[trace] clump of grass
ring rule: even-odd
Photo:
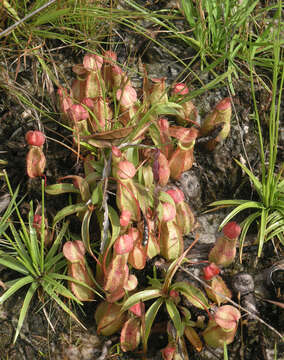
[[[279,20],[276,32],[274,32],[273,51],[273,69],[272,98],[270,111],[269,126],[268,165],[267,164],[266,149],[263,142],[262,129],[255,94],[253,74],[253,53],[250,59],[251,75],[251,87],[255,113],[254,118],[256,122],[258,130],[260,148],[261,166],[261,172],[260,179],[247,167],[236,160],[239,165],[248,176],[256,191],[260,201],[238,200],[223,200],[214,202],[209,206],[219,207],[230,206],[235,208],[226,217],[220,225],[221,228],[236,215],[245,210],[254,210],[242,223],[242,232],[240,237],[241,249],[240,255],[242,258],[242,250],[246,235],[252,223],[258,222],[258,258],[262,253],[264,243],[277,237],[284,246],[284,185],[283,174],[284,168],[283,164],[277,174],[277,162],[278,142],[280,119],[280,110],[284,78],[284,65],[282,61],[283,50],[281,48],[281,28]],[[281,12],[281,7],[279,2],[278,13],[278,17],[280,20]]]
[[[4,216],[6,223],[1,225],[0,231],[5,239],[2,243],[2,250],[0,252],[0,264],[20,274],[20,276],[14,280],[4,283],[7,288],[0,298],[0,304],[2,304],[16,292],[28,286],[24,300],[21,309],[14,339],[15,342],[23,325],[24,320],[28,312],[32,299],[37,292],[53,300],[69,315],[84,327],[76,316],[64,302],[59,298],[62,296],[72,300],[78,304],[82,304],[63,283],[63,281],[69,281],[74,282],[86,287],[95,292],[84,283],[65,275],[67,264],[62,253],[59,250],[66,233],[68,226],[67,221],[62,227],[61,231],[57,234],[51,247],[47,250],[45,244],[46,236],[44,216],[44,200],[43,181],[42,184],[42,210],[40,239],[38,239],[34,223],[34,215],[32,203],[30,203],[30,210],[28,216],[28,224],[25,223],[21,215],[16,198],[18,192],[18,188],[14,194],[7,176],[5,173],[7,185],[12,197],[11,202]],[[16,212],[18,220],[20,224],[20,229],[17,229],[10,218],[6,217],[11,214],[12,210]]]

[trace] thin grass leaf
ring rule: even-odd
[[[86,328],[79,320],[76,316],[64,303],[57,295],[54,291],[54,290],[50,288],[47,284],[43,283],[42,285],[45,292],[55,301],[56,301],[59,306],[72,318],[80,325],[81,325],[83,329],[87,330]],[[81,303],[77,300],[76,298],[77,303]]]
[[[42,284],[43,286],[43,283],[50,287],[51,290],[52,288],[52,291],[59,294],[76,302],[82,305],[82,303],[74,296],[72,292],[67,289],[67,287],[60,282],[56,280],[56,276],[60,274],[55,274],[51,273],[47,275],[44,275],[42,279],[43,279]]]
[[[85,282],[81,281],[78,280],[70,276],[62,274],[54,273],[52,273],[48,275],[55,280],[64,280],[69,281],[82,286],[90,290],[100,297],[103,298],[103,296],[93,288],[86,284]],[[64,296],[70,298],[70,294],[69,296],[63,295],[63,293],[60,294]],[[69,289],[66,288],[66,290],[70,293]],[[72,291],[71,294],[73,294]]]
[[[17,241],[17,244],[5,233],[4,232],[4,236],[10,243],[15,249],[17,254],[17,261],[23,265],[32,276],[36,277],[38,274],[36,270],[32,265],[32,260],[28,253],[25,249],[24,245],[23,245],[20,237],[17,232],[12,223],[11,222],[10,227],[12,231],[14,239],[15,240]],[[16,246],[18,244],[21,246]]]
[[[250,209],[259,209],[264,210],[264,209],[263,205],[259,202],[251,201],[247,201],[247,202],[242,204],[238,206],[228,214],[222,222],[219,227],[219,231],[234,217],[239,213],[245,210]]]
[[[19,317],[15,334],[13,342],[15,344],[16,341],[22,327],[30,305],[30,303],[35,292],[38,288],[40,284],[36,282],[33,282],[30,286],[27,292],[23,303],[21,309]]]
[[[234,159],[235,161],[249,177],[252,182],[253,183],[255,188],[257,192],[262,199],[263,195],[263,185],[253,173],[244,165],[236,159]]]
[[[181,0],[182,9],[188,22],[190,25],[190,26],[194,28],[196,24],[195,19],[195,10],[191,1],[185,0]]]
[[[58,271],[62,268],[67,267],[67,261],[64,257],[63,253],[61,252],[52,257],[47,263],[47,261],[45,258],[44,263],[44,272],[49,273],[47,272],[51,271],[54,266],[56,266],[56,271]],[[61,264],[61,267],[58,265]]]
[[[20,279],[12,286],[7,290],[4,293],[0,298],[0,305],[16,292],[24,286],[33,282],[34,280],[35,279],[31,276],[29,275]]]
[[[62,259],[58,261],[58,262],[53,265],[54,266],[53,271],[57,273],[66,273],[67,267],[67,263],[65,257],[62,257]],[[58,256],[63,253],[62,252],[57,255],[55,256]]]
[[[147,346],[148,340],[153,323],[160,308],[163,303],[163,299],[161,298],[159,298],[153,303],[147,311],[145,315],[145,332],[143,338],[143,346],[146,350],[147,348]]]
[[[18,233],[16,229],[12,223],[9,224],[10,228],[11,232],[12,230],[13,239],[6,233],[4,233],[4,237],[8,240],[12,247],[14,248],[18,255],[19,256],[23,259],[25,259],[27,263],[31,263],[31,259],[27,251],[26,250],[25,244],[22,242],[21,238]]]
[[[259,233],[258,241],[259,241],[258,253],[258,257],[260,257],[262,252],[263,245],[265,241],[265,230],[267,222],[268,212],[269,214],[269,209],[262,209],[261,215],[261,219]]]
[[[57,19],[60,18],[65,15],[70,15],[71,8],[66,8],[64,9],[58,9],[50,10],[47,12],[39,16],[38,17],[32,24],[32,26],[37,26],[53,22]]]
[[[62,227],[60,231],[52,245],[45,258],[46,265],[47,264],[49,264],[50,260],[52,260],[58,249],[67,230],[69,225],[69,222],[65,222]]]
[[[1,217],[0,222],[0,236],[6,230],[9,225],[10,220],[9,219],[11,216],[14,210],[15,210],[16,202],[15,202],[20,188],[21,187],[17,186],[16,190],[11,198],[10,202],[7,208],[4,213]]]
[[[279,232],[281,233],[277,234],[277,237],[283,246],[284,246],[284,237],[283,232]]]
[[[33,225],[34,214],[33,212],[32,201],[30,204],[30,210],[28,215],[29,225],[29,240],[28,238],[30,245],[30,253],[34,266],[38,271],[40,274],[40,268],[41,260],[40,253],[39,244],[36,231]]]
[[[280,226],[284,225],[284,219],[282,215],[277,211],[275,211],[267,217],[267,222],[265,232],[265,237],[267,237],[269,233],[273,231]]]
[[[242,231],[241,232],[239,240],[240,244],[240,254],[239,252],[240,259],[241,264],[242,262],[242,257],[244,244],[247,233],[251,225],[257,218],[261,216],[261,212],[259,211],[260,212],[256,212],[247,217],[241,224]]]
[[[275,230],[267,235],[266,234],[265,241],[266,242],[276,237],[279,239],[282,244],[284,244],[283,241],[284,227],[284,223],[282,223],[282,224],[278,226]]]
[[[219,206],[228,207],[238,205],[246,204],[249,201],[247,200],[218,200],[220,201],[216,201],[209,204],[208,206]]]
[[[177,334],[180,338],[183,334],[183,331],[184,329],[180,315],[180,314],[175,304],[172,300],[168,299],[165,300],[167,311],[170,317],[173,322],[174,326],[177,331]]]
[[[20,273],[24,275],[28,275],[29,273],[26,267],[12,256],[7,254],[1,254],[0,257],[0,264],[10,269]]]

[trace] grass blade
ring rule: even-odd
[[[143,338],[143,348],[146,349],[147,349],[147,344],[151,329],[155,318],[160,308],[163,303],[163,299],[161,298],[159,298],[153,303],[147,311],[145,315],[145,332]]]
[[[39,286],[39,283],[35,282],[33,282],[29,288],[27,292],[23,303],[21,309],[15,334],[15,336],[13,341],[14,345],[16,341],[22,327],[23,323],[28,311],[30,303],[35,292]]]
[[[174,326],[177,331],[177,334],[179,337],[183,335],[183,327],[181,319],[180,314],[176,306],[172,300],[168,299],[166,299],[166,305],[167,311],[170,317],[173,322]]]
[[[59,306],[72,318],[86,330],[87,330],[86,328],[79,320],[76,316],[64,303],[50,287],[44,283],[42,285],[46,293],[55,301],[56,301]],[[79,302],[78,299],[77,302]]]
[[[0,298],[0,304],[1,304],[16,292],[21,288],[26,285],[31,283],[35,280],[34,279],[32,276],[28,275],[20,279],[12,286],[7,290],[4,293]]]

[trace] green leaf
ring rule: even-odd
[[[0,255],[0,264],[8,268],[20,273],[24,275],[28,275],[29,273],[26,267],[13,256],[9,255],[4,253]]]
[[[132,306],[136,304],[141,301],[143,302],[148,300],[156,298],[160,296],[162,296],[162,294],[161,290],[157,289],[148,289],[141,291],[132,295],[124,302],[122,307],[122,311],[126,311],[127,310]]]
[[[263,209],[261,213],[261,220],[259,232],[259,238],[258,257],[260,257],[262,252],[263,245],[265,241],[265,231],[267,222],[268,212],[269,214],[269,209]]]
[[[253,183],[256,190],[261,198],[263,197],[263,189],[262,184],[254,174],[244,165],[240,162],[238,160],[234,159],[235,161],[249,177],[250,179]]]
[[[76,279],[73,277],[67,275],[56,273],[53,273],[49,274],[49,277],[55,280],[64,280],[75,283],[84,287],[90,290],[100,297],[103,298],[102,295],[93,288],[88,285],[84,282]],[[64,292],[60,292],[60,294],[66,297],[70,298],[75,295],[64,286],[65,289]],[[67,292],[65,291],[66,289],[67,291]]]
[[[113,245],[115,241],[118,237],[120,233],[120,220],[118,215],[114,208],[112,206],[108,205],[108,210],[109,218],[111,223],[112,229],[112,233],[111,240],[109,246],[110,247]]]
[[[219,200],[221,201],[216,201],[209,204],[208,206],[220,206],[229,207],[231,206],[244,204],[248,202],[248,200]]]
[[[42,281],[41,280],[42,286],[45,284],[45,286],[50,288],[53,291],[67,298],[71,299],[81,305],[83,305],[82,304],[67,287],[57,280],[59,274],[51,273],[48,274],[43,276]]]
[[[54,291],[48,284],[44,283],[42,285],[45,292],[55,301],[56,301],[59,306],[71,317],[86,330],[87,330],[85,327],[79,320],[75,315],[64,303],[57,295]],[[79,304],[80,302],[76,299]]]
[[[82,221],[81,230],[81,234],[82,240],[86,249],[90,255],[91,254],[93,257],[93,253],[90,244],[90,231],[89,229],[90,225],[90,221],[93,213],[92,211],[88,209],[85,213]]]
[[[241,224],[242,231],[241,232],[239,240],[240,244],[240,260],[242,263],[242,256],[244,243],[246,236],[248,230],[250,226],[257,218],[261,216],[261,212],[259,211],[257,212],[256,212],[247,217]]]
[[[4,235],[5,237],[10,243],[16,251],[21,258],[26,260],[27,263],[31,263],[31,258],[27,250],[29,250],[28,246],[25,245],[30,245],[23,242],[13,223],[10,223],[9,226],[13,236],[10,238],[5,232]]]
[[[163,303],[163,299],[161,298],[160,298],[154,302],[147,311],[145,315],[145,333],[143,337],[143,340],[144,348],[147,348],[147,344],[151,329],[155,318],[160,308]]]
[[[171,286],[171,289],[178,291],[187,298],[187,300],[195,306],[200,309],[208,309],[209,307],[208,301],[207,298],[201,290],[194,286],[188,283],[184,282],[177,282]]]
[[[66,207],[60,210],[55,216],[53,220],[53,226],[57,225],[56,224],[67,216],[74,214],[78,212],[82,212],[87,210],[88,208],[88,206],[84,203],[79,203],[77,204],[73,204]]]
[[[35,281],[33,277],[29,275],[20,279],[12,286],[7,290],[4,293],[0,298],[0,304],[1,304],[5,301],[12,295],[16,292],[21,288],[26,285],[31,283],[34,281]]]
[[[166,305],[167,311],[170,317],[173,322],[174,326],[177,331],[177,334],[180,338],[183,334],[183,332],[184,328],[181,319],[180,314],[175,304],[172,300],[168,299],[166,299]]]
[[[246,201],[246,202],[238,206],[228,214],[222,222],[219,227],[219,230],[221,230],[224,226],[227,223],[234,217],[239,213],[247,209],[252,209],[252,208],[264,210],[264,205],[263,207],[262,203],[253,201]]]
[[[25,318],[29,308],[30,303],[35,292],[39,286],[39,283],[35,282],[33,282],[30,286],[27,292],[23,303],[21,309],[20,313],[16,330],[15,335],[13,342],[15,344],[16,341],[21,329]]]
[[[51,259],[52,260],[56,253],[59,247],[66,232],[69,225],[69,222],[65,222],[62,227],[59,233],[53,243],[51,247],[46,256],[45,261],[46,265],[48,266],[48,265]]]
[[[101,181],[92,192],[91,200],[93,205],[96,205],[102,202],[103,196],[103,191],[102,187],[103,183]]]
[[[195,11],[194,12],[195,8],[194,10],[193,4],[191,1],[185,0],[181,0],[182,8],[183,10],[187,20],[189,24],[192,28],[195,28],[196,24],[195,19],[195,15],[194,17]],[[198,48],[200,45],[199,43],[199,45]]]
[[[47,194],[52,195],[57,195],[67,193],[80,193],[79,189],[75,188],[75,187],[73,184],[69,183],[57,183],[59,184],[54,184],[46,186],[45,191]]]
[[[44,272],[47,273],[53,269],[51,268],[55,267],[53,270],[53,271],[58,271],[62,269],[63,268],[67,269],[67,261],[62,252],[60,252],[48,260],[48,263],[45,258],[44,265]],[[56,270],[55,269],[56,267]]]
[[[0,234],[4,234],[3,233],[7,228],[9,225],[9,218],[12,214],[15,209],[15,206],[17,206],[16,202],[16,198],[18,195],[19,189],[20,187],[18,186],[12,197],[8,206],[3,215],[1,216],[0,221]]]
[[[29,236],[28,241],[30,244],[30,250],[29,252],[35,269],[37,269],[37,271],[40,275],[40,269],[39,271],[40,263],[40,253],[38,243],[37,234],[35,229],[33,225],[34,214],[33,209],[32,202],[30,202],[30,210],[28,215],[29,225]]]
[[[71,9],[69,8],[66,8],[62,9],[58,9],[50,10],[39,16],[36,20],[32,25],[35,26],[43,25],[44,24],[51,23],[57,19],[58,18],[60,18],[65,15],[70,16],[70,13]]]

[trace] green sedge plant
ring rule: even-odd
[[[62,301],[61,296],[72,300],[78,304],[82,304],[63,283],[67,281],[76,283],[82,286],[87,287],[92,291],[96,291],[90,288],[84,283],[66,275],[67,262],[60,250],[61,245],[64,240],[68,226],[67,221],[62,227],[55,237],[49,249],[45,246],[46,234],[44,211],[44,182],[42,182],[42,210],[40,226],[40,231],[37,233],[32,201],[30,206],[27,225],[24,221],[20,212],[19,205],[16,201],[16,197],[18,189],[13,193],[7,174],[5,173],[6,182],[12,198],[9,208],[14,207],[20,227],[18,229],[14,224],[12,218],[6,218],[6,225],[1,227],[2,235],[5,240],[2,244],[0,255],[0,264],[19,274],[19,277],[4,284],[7,288],[0,298],[0,304],[2,304],[16,292],[21,290],[26,292],[19,316],[18,322],[14,338],[14,342],[16,342],[31,304],[32,298],[37,293],[45,298],[47,297],[54,301],[71,317],[84,327],[75,315],[66,304]]]
[[[255,112],[254,115],[258,130],[260,148],[261,166],[260,180],[248,167],[236,160],[237,163],[248,176],[259,198],[259,201],[239,200],[226,200],[216,201],[210,204],[216,209],[222,207],[235,207],[225,218],[220,225],[220,229],[233,218],[241,212],[249,210],[253,212],[241,223],[242,231],[240,237],[240,246],[241,244],[240,258],[242,258],[242,252],[247,232],[253,223],[257,221],[258,227],[258,258],[262,253],[264,243],[272,239],[277,238],[283,246],[284,244],[284,181],[283,177],[284,163],[277,172],[277,152],[280,118],[280,111],[281,101],[284,79],[284,68],[283,64],[280,60],[283,55],[283,49],[281,49],[280,36],[280,21],[275,35],[274,44],[274,61],[273,72],[272,95],[269,123],[268,164],[266,166],[266,150],[263,139],[260,119],[255,94],[253,76],[251,71],[251,86]],[[278,8],[278,13],[280,16],[281,8]]]
[[[232,75],[238,80],[239,73],[245,75],[239,64],[247,61],[248,53],[250,50],[250,55],[255,64],[267,68],[272,69],[273,65],[270,60],[273,52],[273,20],[269,18],[268,14],[269,10],[277,9],[278,4],[273,4],[264,8],[261,7],[258,0],[253,1],[249,0],[237,1],[239,0],[228,0],[224,2],[217,0],[206,0],[195,2],[191,0],[181,0],[181,9],[192,31],[189,36],[187,35],[183,38],[190,43],[196,48],[201,59],[201,63],[202,67],[209,67],[213,73],[219,64],[226,64],[228,80],[232,93],[234,94]],[[253,26],[260,23],[265,19],[267,26]],[[250,40],[253,44],[253,48],[249,49]],[[278,18],[276,13],[274,19]]]
[[[191,93],[191,98],[213,87],[227,79],[232,93],[234,95],[234,79],[238,79],[240,74],[247,78],[246,72],[242,70],[247,63],[248,56],[252,57],[255,66],[260,66],[271,71],[273,64],[271,60],[273,52],[273,29],[277,20],[277,12],[271,17],[271,13],[281,4],[280,0],[275,4],[262,8],[257,0],[253,1],[247,0],[240,1],[234,0],[228,0],[224,2],[217,0],[205,0],[201,1],[181,0],[177,6],[178,10],[173,9],[152,11],[142,6],[138,5],[136,1],[128,0],[124,1],[131,7],[133,17],[137,14],[149,20],[161,30],[165,31],[166,35],[161,31],[160,37],[155,37],[145,34],[145,29],[131,16],[113,20],[121,23],[147,38],[181,64],[202,84],[202,88]],[[161,41],[163,37],[170,40],[177,39],[188,45],[188,47],[195,49],[196,53],[188,64]],[[192,70],[191,65],[201,59],[201,69],[204,73],[211,72],[214,77],[213,81],[205,85],[196,73]],[[180,31],[174,20],[180,18],[180,13],[184,16],[190,28],[186,31]],[[220,66],[225,69],[220,76],[218,69]],[[252,48],[248,47],[252,41]],[[260,77],[262,84],[266,86]]]

